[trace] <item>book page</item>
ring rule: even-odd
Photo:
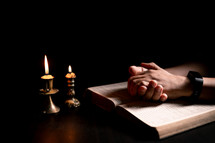
[[[103,96],[103,97],[108,99],[112,101],[113,102],[115,106],[129,102],[136,100],[136,97],[133,97],[128,94],[127,86],[127,82],[119,82],[121,83],[116,83],[112,84],[97,86],[88,88],[91,92],[96,93],[98,95]]]
[[[120,105],[120,106],[138,118],[138,119],[152,127],[157,127],[162,126],[193,117],[203,114],[208,112],[215,111],[215,104],[199,103],[191,103],[187,101],[183,100],[174,100],[162,103],[148,102],[141,101]]]
[[[192,103],[191,101],[178,99],[176,100],[169,100],[163,103],[158,102],[144,101],[139,97],[134,97],[129,95],[127,89],[127,82],[117,83],[87,88],[92,94],[92,102],[105,110],[110,111],[116,108],[116,113],[120,114],[125,117],[129,119],[134,119],[144,123],[151,127],[156,129],[158,133],[160,138],[164,138],[168,136],[200,126],[210,122],[215,121],[215,103],[203,103],[201,100],[197,103]]]

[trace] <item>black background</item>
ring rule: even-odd
[[[4,82],[7,88],[3,88],[8,91],[8,99],[4,100],[3,104],[7,114],[5,119],[10,121],[11,127],[6,129],[12,129],[18,132],[20,128],[25,128],[28,132],[29,126],[33,126],[30,120],[34,113],[37,113],[40,106],[40,102],[41,98],[38,93],[41,86],[41,76],[44,75],[44,55],[46,54],[48,58],[50,74],[54,75],[54,87],[60,90],[60,95],[65,94],[66,82],[65,76],[70,64],[77,77],[76,80],[76,94],[81,98],[86,88],[99,85],[125,81],[129,78],[128,69],[130,65],[138,65],[142,62],[154,62],[164,68],[179,64],[188,61],[197,60],[209,64],[213,63],[214,31],[213,23],[211,17],[206,14],[194,12],[187,13],[167,11],[163,12],[145,11],[141,9],[136,9],[136,11],[114,10],[100,8],[99,10],[90,9],[86,10],[80,9],[69,14],[65,11],[61,13],[51,11],[44,13],[40,13],[39,10],[29,13],[29,10],[20,12],[13,12],[8,16],[4,22],[5,26],[3,35],[4,47],[7,51],[2,54],[3,58],[2,63],[7,61],[6,68],[3,69],[10,78]],[[4,101],[10,101],[10,105],[9,103]]]
[[[27,24],[17,27],[17,32],[16,39],[14,44],[18,46],[17,52],[23,54],[18,54],[18,58],[21,58],[21,62],[16,65],[23,75],[22,78],[27,77],[27,82],[33,82],[34,86],[30,88],[38,89],[40,84],[40,78],[44,73],[44,55],[46,54],[48,57],[50,72],[54,77],[54,87],[62,89],[65,85],[65,76],[68,69],[68,65],[72,66],[73,70],[77,75],[77,84],[82,89],[92,86],[128,80],[129,75],[128,72],[128,67],[132,65],[138,65],[142,62],[154,62],[164,68],[172,66],[186,62],[195,60],[200,61],[206,64],[212,63],[213,51],[212,53],[213,41],[211,21],[204,21],[194,17],[189,16],[184,19],[176,15],[166,17],[162,15],[154,17],[154,21],[147,20],[141,19],[132,15],[115,15],[110,16],[101,14],[102,15],[82,15],[69,22],[65,21],[59,16],[59,19],[52,18],[48,20],[44,19],[46,25],[41,21],[32,20]],[[22,68],[19,67],[21,63]]]

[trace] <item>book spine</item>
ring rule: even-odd
[[[91,103],[96,105],[101,108],[109,112],[110,112],[115,109],[115,104],[110,100],[106,98],[105,98],[99,94],[88,89],[84,96],[88,98],[91,102]]]

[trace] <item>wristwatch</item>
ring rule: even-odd
[[[193,94],[191,95],[191,99],[193,100],[197,100],[199,97],[201,93],[203,84],[203,79],[200,73],[193,71],[189,71],[188,75],[187,76],[191,82],[193,89]]]

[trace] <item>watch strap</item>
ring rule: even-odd
[[[199,73],[195,71],[189,71],[188,75],[187,76],[191,82],[193,89],[193,94],[191,95],[191,99],[196,100],[198,99],[201,93],[203,84],[203,79],[200,73]]]

